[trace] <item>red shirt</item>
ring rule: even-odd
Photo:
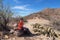
[[[18,30],[21,30],[23,27],[23,21],[21,19],[18,24]]]

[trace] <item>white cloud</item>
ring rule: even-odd
[[[12,9],[16,9],[23,10],[33,10],[29,8],[26,7],[29,5],[24,5],[22,6],[16,6],[12,7]]]

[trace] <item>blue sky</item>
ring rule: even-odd
[[[37,12],[42,10],[46,8],[60,8],[60,0],[4,0],[4,2],[6,5],[10,5],[11,10],[14,12],[14,16],[21,16],[19,15],[24,16],[29,15],[29,14]]]

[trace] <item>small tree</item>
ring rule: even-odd
[[[6,27],[7,25],[7,24],[12,16],[13,12],[12,14],[12,11],[11,11],[9,6],[5,7],[3,5],[3,0],[0,0],[0,24],[1,24]]]

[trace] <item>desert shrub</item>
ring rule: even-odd
[[[57,20],[53,22],[53,26],[54,25],[60,26],[60,21],[57,21]]]
[[[33,31],[38,34],[43,34],[43,35],[47,34],[47,36],[49,36],[50,38],[50,36],[54,37],[58,37],[58,33],[57,35],[56,30],[55,32],[53,27],[44,26],[40,24],[36,23],[32,25],[33,27]]]
[[[4,6],[4,0],[0,0],[0,31],[1,29],[3,30],[4,29],[6,28],[9,29],[7,28],[8,26],[7,25],[9,22],[13,14],[12,11],[11,11],[10,6],[8,6],[6,5]],[[4,28],[2,29],[2,28]]]

